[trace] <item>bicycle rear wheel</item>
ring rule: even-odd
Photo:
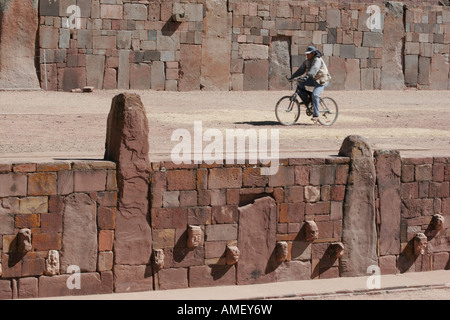
[[[334,99],[327,97],[323,97],[325,98],[320,98],[319,113],[320,115],[318,120],[320,124],[327,126],[330,126],[334,124],[337,119],[338,115],[338,106]]]
[[[284,96],[278,101],[276,105],[275,112],[277,119],[282,125],[288,126],[293,124],[299,119],[300,113],[300,103],[296,99],[292,99],[292,96]]]

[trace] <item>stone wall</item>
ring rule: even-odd
[[[371,14],[366,11],[371,1],[352,2],[330,1],[203,1],[161,1],[95,0],[89,1],[63,0],[49,5],[41,0],[39,22],[40,73],[41,87],[51,90],[67,90],[88,85],[103,89],[207,90],[249,90],[290,89],[285,77],[291,74],[303,61],[306,47],[312,44],[323,52],[333,78],[330,90],[400,89],[409,86],[427,89],[449,89],[450,11],[448,6],[439,6],[437,1],[422,2],[416,1],[393,2],[386,4],[376,0],[372,3],[379,5],[384,30],[368,29],[367,21]],[[75,4],[79,6],[81,13],[79,29],[69,29],[67,7]]]
[[[0,298],[20,298],[88,294],[258,283],[339,277],[343,275],[341,259],[333,255],[335,246],[343,242],[343,227],[348,190],[351,159],[346,157],[296,158],[281,160],[279,172],[273,176],[261,176],[258,167],[245,165],[175,165],[171,162],[151,162],[150,207],[148,216],[153,254],[147,255],[148,248],[137,248],[142,230],[136,228],[131,251],[145,253],[141,263],[118,261],[115,257],[120,239],[116,233],[124,226],[117,226],[116,209],[119,207],[114,163],[102,161],[87,162],[17,163],[0,165],[0,203],[2,266]],[[450,269],[450,157],[401,158],[396,151],[377,151],[374,158],[377,175],[375,190],[377,257],[382,274]],[[45,276],[45,264],[49,250],[59,250],[61,264],[60,275]],[[17,252],[17,232],[23,228],[31,229],[31,252]],[[81,289],[68,290],[67,281],[71,275],[66,268],[70,265],[80,266]],[[420,231],[428,237],[428,245],[423,255],[414,255],[413,237]],[[189,225],[200,227],[202,234],[196,247],[188,246]],[[318,238],[312,241],[306,239],[306,221],[314,221],[319,231]],[[437,233],[430,225],[434,214],[442,214],[445,220],[444,228]],[[240,251],[239,262],[229,265],[227,246],[237,247]],[[284,261],[278,261],[277,242],[287,243],[287,254]],[[164,263],[159,271],[154,264],[154,256],[158,250],[162,250]]]
[[[113,293],[113,265],[114,257],[113,248],[117,199],[117,188],[115,174],[115,163],[103,161],[80,161],[78,162],[22,163],[0,164],[0,224],[1,242],[0,295],[2,299],[109,293]],[[49,250],[59,251],[60,263],[59,275],[47,275],[46,264],[49,258]],[[31,252],[20,252],[17,233],[22,229],[29,229],[31,233]],[[81,281],[81,289],[70,290],[66,284],[72,272],[68,267],[72,265],[77,265]]]

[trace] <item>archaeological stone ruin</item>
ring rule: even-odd
[[[278,172],[273,175],[260,175],[269,164],[181,163],[149,160],[149,127],[145,107],[138,95],[126,91],[142,89],[176,91],[207,90],[277,90],[290,88],[286,79],[303,61],[306,47],[312,44],[322,51],[333,78],[330,90],[402,89],[407,88],[449,90],[450,8],[441,1],[366,2],[274,0],[270,1],[206,0],[159,1],[105,0],[0,0],[0,90],[39,90],[68,91],[89,86],[99,89],[124,89],[112,101],[106,125],[104,158],[96,160],[14,161],[0,164],[0,299],[10,299],[116,293],[364,276],[376,266],[383,275],[450,269],[450,156],[405,157],[397,150],[373,150],[370,141],[356,134],[348,136],[334,156],[279,159]]]
[[[177,165],[170,161],[149,161],[148,122],[144,107],[138,94],[127,93],[114,96],[107,122],[104,160],[73,160],[46,162],[13,162],[0,164],[0,234],[2,238],[2,257],[0,267],[0,298],[7,299],[146,291],[362,276],[377,267],[383,275],[450,269],[450,157],[402,157],[397,150],[372,150],[369,140],[357,135],[347,136],[336,156],[280,159],[277,174],[261,176],[261,168],[269,164],[194,163]],[[79,279],[79,288],[71,281],[75,274]]]
[[[447,1],[358,1],[224,0],[143,1],[123,0],[0,0],[0,89],[37,89],[65,91],[91,86],[97,89],[147,89],[175,91],[206,90],[267,90],[290,89],[286,77],[300,66],[305,57],[304,52],[308,45],[313,45],[322,52],[333,78],[329,89],[340,90],[402,89],[408,87],[445,90],[450,88],[449,75],[450,9]]]

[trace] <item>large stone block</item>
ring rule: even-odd
[[[345,59],[340,57],[331,56],[330,59],[329,67],[329,71],[332,76],[332,80],[330,82],[329,89],[336,90],[341,90],[345,89],[345,78],[346,74],[345,70]]]
[[[450,88],[449,71],[449,63],[448,59],[443,55],[439,54],[435,54],[431,59],[431,63],[430,88],[434,90],[446,90]]]
[[[431,59],[429,58],[420,56],[419,59],[418,81],[419,86],[420,85],[427,86],[430,84],[431,68]]]
[[[289,59],[290,61],[290,44],[287,38],[274,38],[270,44],[269,53],[270,68],[269,69],[269,89],[276,90],[283,90],[290,89],[290,83],[286,79],[286,77],[290,77],[291,73]]]
[[[151,69],[150,65],[141,63],[143,64],[130,64],[130,89],[136,89],[141,90],[150,89],[151,85]]]
[[[244,81],[243,86],[244,90],[268,90],[269,61],[267,60],[249,60],[244,62]]]
[[[35,55],[36,37],[38,29],[38,0],[27,1],[19,0],[3,0],[0,4],[0,89],[31,89],[40,90],[35,64]],[[56,44],[53,40],[50,45],[56,49],[58,44],[58,33],[56,28]]]
[[[88,86],[92,86],[97,89],[103,89],[103,84],[105,68],[105,56],[101,55],[87,55],[86,58],[87,83]]]
[[[201,87],[206,90],[217,90],[228,91],[230,87],[230,76],[231,44],[231,29],[232,20],[228,17],[232,14],[227,12],[227,3],[223,1],[207,1],[205,5],[206,12],[206,16],[203,21],[203,30],[201,80]]]
[[[363,68],[365,69],[361,69],[361,89],[364,90],[373,90],[374,88],[374,73],[372,68]]]
[[[130,87],[130,65],[129,61],[130,57],[130,50],[120,50],[119,53],[119,58],[118,79],[118,89],[129,89]]]
[[[400,90],[405,88],[405,81],[403,71],[403,46],[405,34],[405,31],[403,23],[403,4],[399,2],[389,2],[387,5],[387,10],[384,22],[383,37],[383,46],[381,84],[381,89],[386,90]]]
[[[148,264],[152,251],[152,232],[148,219],[149,199],[150,165],[148,158],[149,149],[148,136],[149,129],[145,109],[138,95],[132,94],[121,94],[114,97],[108,117],[105,150],[105,159],[116,162],[117,166],[118,205],[116,215],[115,244],[115,264],[140,265]]]
[[[40,298],[48,297],[67,296],[102,294],[102,282],[98,273],[79,273],[70,275],[44,276],[39,277],[39,281],[38,285]],[[67,285],[68,283],[75,287],[71,288]],[[79,289],[74,286],[79,284]]]
[[[269,197],[256,199],[254,203],[239,208],[240,219],[239,223],[238,246],[240,252],[240,256],[237,268],[237,284],[246,284],[272,282],[276,279],[275,271],[277,264],[274,252],[276,242],[277,213],[275,201]]]
[[[341,268],[340,273],[344,276],[361,276],[365,274],[369,265],[378,265],[377,261],[377,233],[376,226],[375,193],[374,194],[376,174],[372,154],[372,150],[368,141],[364,138],[360,136],[348,136],[344,141],[339,152],[339,156],[351,157],[350,169],[348,178],[344,203],[342,239],[345,248],[345,252],[340,262]]]
[[[25,174],[11,173],[5,174],[0,174],[0,197],[23,196],[27,196],[27,177]]]
[[[147,10],[148,12],[146,5],[142,4],[131,4],[125,3],[124,6],[123,15],[124,13],[124,19],[129,20],[143,20],[143,21],[147,20]]]
[[[383,47],[383,33],[375,32],[363,32],[363,44],[362,42],[363,47]]]
[[[400,155],[398,151],[376,151],[374,155],[376,166],[378,193],[379,191],[379,211],[381,223],[380,227],[379,246],[380,255],[387,255],[400,254],[400,233],[401,203],[400,191],[401,163]]]
[[[164,90],[165,88],[165,77],[166,79],[164,62],[160,61],[154,61],[151,66],[151,89],[156,90]]]
[[[339,9],[328,9],[326,19],[328,28],[334,28],[341,27],[341,13]]]
[[[361,88],[361,81],[359,63],[359,59],[346,59],[345,66],[346,71],[345,88],[347,90],[360,90]]]
[[[89,272],[96,271],[98,246],[97,237],[97,213],[96,202],[87,195],[79,193],[75,193],[65,198],[64,202],[63,223],[64,232],[62,242],[62,249],[60,253],[61,269],[64,274],[68,266],[77,264],[82,272]]]
[[[179,90],[181,91],[185,91],[200,90],[200,84],[202,61],[201,62],[202,54],[202,47],[199,45],[192,45],[182,44],[180,54],[180,67]]]
[[[62,68],[58,69],[58,90],[66,91],[70,91],[71,89],[80,88],[86,86],[86,68],[82,67],[76,68]]]
[[[419,56],[417,55],[406,55],[404,59],[405,59],[405,83],[407,86],[411,86],[413,87],[417,86],[418,81],[419,63]]]

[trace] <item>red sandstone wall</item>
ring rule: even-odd
[[[242,165],[188,165],[176,166],[169,162],[152,163],[152,181],[150,187],[151,207],[149,219],[152,229],[153,249],[163,249],[165,256],[165,267],[157,273],[152,272],[151,260],[140,272],[130,274],[124,269],[117,270],[113,267],[115,222],[115,211],[117,200],[114,163],[104,162],[46,163],[0,164],[0,203],[2,266],[0,298],[19,298],[43,296],[104,293],[118,292],[126,281],[130,290],[162,290],[166,289],[339,277],[340,272],[339,259],[329,259],[328,252],[331,243],[342,241],[343,206],[350,160],[344,157],[282,160],[278,174],[269,177],[260,175],[258,168]],[[387,194],[379,192],[385,187],[376,186],[379,266],[383,275],[411,271],[441,270],[450,268],[450,157],[404,158],[396,169],[377,167],[377,175],[398,181],[398,185]],[[69,290],[65,284],[70,275],[43,276],[46,255],[50,249],[58,250],[62,258],[62,271],[67,265],[63,259],[75,264],[69,252],[83,265],[81,276],[81,290]],[[13,243],[19,228],[30,228],[32,233],[32,251],[16,260]],[[75,223],[66,217],[70,213],[67,206],[79,206],[79,213],[88,211],[91,205],[95,208],[96,232],[88,231],[91,224]],[[268,196],[273,199],[276,209],[274,218],[266,221],[260,211],[246,205]],[[424,232],[428,237],[428,246],[424,255],[417,257],[411,256],[412,237],[418,232]],[[193,250],[187,247],[187,225],[201,226],[204,235],[201,245]],[[312,243],[304,242],[304,222],[314,220],[319,228],[319,238]],[[286,241],[288,245],[288,259],[282,263],[275,263],[273,249],[276,241]],[[225,249],[227,245],[237,245],[241,250],[240,263],[231,266],[226,264]],[[435,235],[428,232],[432,214],[441,213],[446,219],[444,229]],[[82,243],[88,239],[97,243],[95,254],[87,254],[85,245],[72,252],[65,248],[71,243]],[[392,194],[398,194],[400,201],[398,207],[390,205]],[[255,254],[245,248],[261,245],[267,243]],[[114,287],[113,272],[122,286]],[[79,230],[74,237],[73,226]],[[71,239],[63,237],[70,231]],[[88,261],[94,255],[94,262]]]
[[[249,90],[290,89],[284,78],[301,64],[307,46],[313,44],[323,52],[333,77],[330,89],[342,90],[377,89],[400,89],[407,86],[429,89],[449,89],[450,13],[448,7],[438,6],[438,1],[406,1],[406,14],[392,15],[380,1],[372,1],[380,6],[384,21],[384,34],[370,31],[366,24],[369,15],[366,11],[370,1],[345,2],[337,1],[233,1],[224,2],[190,1],[181,2],[127,1],[101,3],[95,0],[91,2],[82,1],[60,2],[48,7],[41,1],[39,34],[41,87],[51,90],[67,90],[88,85],[103,89],[205,90]],[[69,30],[65,22],[67,4],[79,4],[81,10],[80,29]],[[186,11],[186,21],[174,22],[172,14]],[[48,79],[45,84],[45,71]]]
[[[0,299],[43,297],[65,295],[113,293],[113,247],[117,198],[117,189],[115,175],[115,163],[96,161],[94,162],[73,162],[0,164],[0,231],[2,239],[0,244],[1,256]],[[45,262],[49,250],[59,250],[61,262],[61,275],[44,276]],[[18,230],[23,228],[30,228],[32,237],[32,251],[25,254],[17,252],[16,237]],[[69,290],[65,284],[70,275],[66,274],[67,265],[78,265],[81,270],[81,290]]]

